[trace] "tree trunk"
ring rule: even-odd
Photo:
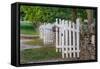
[[[90,34],[93,33],[92,27],[93,19],[93,10],[88,10],[90,9],[86,10],[87,14],[88,24],[88,31]]]
[[[88,24],[87,22],[88,26],[88,32],[87,37],[88,35],[88,41],[87,50],[89,54],[90,59],[92,57],[91,52],[92,51],[88,49],[91,48],[92,44],[91,43],[91,39],[93,31],[93,25],[92,27],[93,19],[93,10],[90,10],[88,9],[86,10],[87,14]]]
[[[76,9],[72,9],[72,21],[76,23],[77,15],[77,9],[75,8]]]

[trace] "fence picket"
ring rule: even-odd
[[[73,49],[74,53],[73,51],[73,57],[75,57],[75,29],[74,31],[75,27],[75,24],[73,22]]]

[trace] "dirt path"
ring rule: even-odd
[[[29,41],[33,39],[21,39],[20,44],[20,49],[21,51],[26,49],[39,48],[42,46],[37,46],[25,44],[26,41]]]

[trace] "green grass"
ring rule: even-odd
[[[33,23],[31,23],[27,21],[21,21],[20,25],[21,33],[20,31],[21,34],[32,35],[39,35],[39,33],[34,26],[34,29],[32,24]]]
[[[32,35],[39,35],[39,33],[40,32],[34,31],[31,29],[21,29],[21,34]]]
[[[55,48],[53,47],[43,47],[41,48],[31,49],[27,49],[20,52],[21,63],[26,63],[31,61],[35,61],[48,60],[54,59],[61,58],[61,54],[56,52]]]

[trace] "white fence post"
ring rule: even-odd
[[[68,58],[68,21],[65,21],[65,24],[66,28],[65,26],[66,31],[65,29],[66,40],[65,38],[66,42],[65,44],[66,48],[66,52],[65,50],[66,54],[66,58]]]
[[[64,58],[64,29],[61,28],[61,46],[62,58]]]
[[[61,28],[59,28],[59,52],[61,52],[61,42],[62,44],[61,37]],[[59,25],[63,24],[62,23],[60,18],[59,21]]]
[[[58,28],[56,27],[56,52],[58,52]],[[58,24],[58,19],[56,19],[56,26]]]
[[[65,23],[64,25],[64,20],[60,21],[62,22],[61,28],[62,26],[61,31],[62,31],[61,34],[61,42],[62,40],[61,44],[62,42],[61,46],[62,54],[62,58],[64,58],[64,56],[65,50],[63,49],[65,49],[64,42],[65,41],[64,39],[65,37],[64,36],[65,32],[64,34],[65,27],[64,29],[65,25],[64,27]]]
[[[73,23],[73,57],[75,57],[75,23]]]
[[[79,57],[79,50],[80,52],[79,47],[79,37],[80,39],[79,34],[80,29],[79,31],[80,24],[79,21],[80,23],[79,19],[79,17],[76,22],[77,22],[77,57]]]
[[[69,57],[71,58],[72,57],[71,52],[71,21],[69,21]]]

